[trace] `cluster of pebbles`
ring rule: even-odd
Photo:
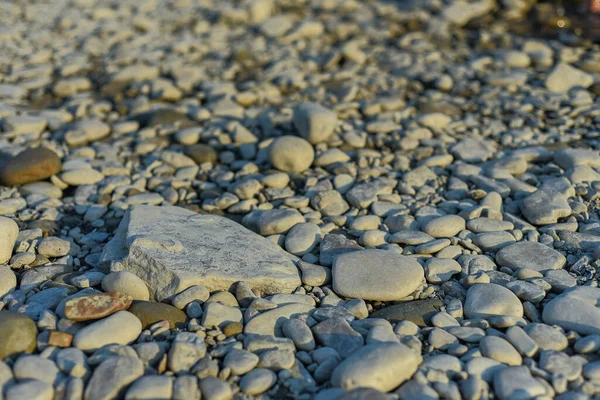
[[[508,33],[535,1],[215,0],[51,0],[42,2],[0,1],[0,399],[89,400],[368,399],[543,399],[582,400],[600,397],[600,46],[566,33],[552,40],[521,37]]]

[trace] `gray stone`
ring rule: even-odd
[[[294,107],[293,123],[301,136],[312,144],[316,144],[326,142],[330,137],[336,127],[338,121],[335,112],[331,111],[319,104],[306,102]]]
[[[73,346],[84,351],[94,351],[108,344],[128,344],[136,340],[142,330],[142,324],[138,318],[132,313],[125,311],[119,311],[106,318],[96,321],[77,332],[73,339]]]
[[[276,244],[257,235],[228,219],[210,215],[200,215],[178,207],[133,206],[125,215],[114,238],[107,244],[99,262],[105,268],[110,267],[112,271],[128,271],[137,275],[147,283],[152,297],[158,300],[166,299],[192,285],[203,285],[211,291],[227,290],[240,280],[266,294],[277,293],[289,293],[301,284],[298,271],[294,263],[295,258],[279,248]],[[179,226],[174,232],[172,226]]]
[[[349,325],[347,321],[342,318],[337,317],[333,317],[317,324],[312,329],[314,335],[317,341],[324,346],[334,348],[344,359],[356,352],[356,350],[363,346],[364,340],[361,334],[357,332]]]
[[[427,221],[421,225],[421,230],[427,234],[435,238],[449,238],[457,235],[460,231],[465,229],[466,225],[465,219],[457,215],[448,215],[436,218]]]
[[[499,265],[508,267],[514,270],[524,268],[541,271],[560,269],[566,264],[566,258],[559,252],[547,246],[537,242],[522,241],[503,248],[496,255],[496,260]]]
[[[118,357],[109,357],[96,368],[85,390],[84,396],[86,400],[109,400],[123,396],[128,385],[133,382],[144,374],[144,367],[142,361],[136,358],[116,356]]]
[[[464,310],[466,318],[484,318],[496,315],[523,317],[523,306],[517,296],[508,289],[496,284],[491,283],[485,284],[475,284],[469,288],[464,306]]]
[[[231,369],[232,374],[237,375],[243,375],[247,373],[253,369],[258,364],[259,360],[259,356],[245,350],[235,349],[231,349],[227,354],[223,362],[223,367]]]
[[[368,345],[357,351],[337,366],[332,375],[331,384],[336,387],[341,387],[346,390],[350,390],[361,387],[368,387],[386,392],[394,389],[412,376],[417,369],[422,360],[421,355],[404,345],[395,343],[383,343]]]
[[[22,355],[15,363],[13,367],[14,376],[17,380],[21,381],[29,379],[33,379],[43,381],[53,386],[58,378],[59,370],[53,361],[36,355]]]
[[[577,87],[588,88],[594,81],[593,76],[566,63],[560,62],[549,72],[545,81],[545,85],[547,89],[554,92],[565,93],[571,89]]]
[[[4,397],[7,400],[20,400],[24,399],[37,400],[52,400],[54,397],[54,392],[53,387],[49,383],[37,380],[28,380],[23,382],[7,387]]]
[[[226,382],[224,382],[214,377],[207,377],[200,380],[199,386],[202,394],[202,398],[206,400],[231,400],[233,396],[233,393],[230,385]]]
[[[600,303],[600,289],[589,287],[579,287],[567,291],[550,301],[543,309],[542,317],[545,323],[552,325],[557,325],[566,330],[573,330],[582,335],[600,334],[600,308],[597,307]]]
[[[10,218],[0,216],[0,235],[3,239],[0,243],[0,264],[7,263],[11,258],[13,250],[19,231],[18,225]]]
[[[173,377],[161,375],[163,376],[144,376],[135,381],[129,388],[125,397],[125,400],[148,400],[167,399],[171,399],[173,392]]]
[[[298,173],[303,172],[309,168],[314,160],[314,150],[311,144],[307,141],[301,138],[292,136],[281,136],[273,141],[269,147],[268,154],[269,160],[274,167],[280,171]]]
[[[270,389],[277,381],[277,375],[271,370],[264,368],[257,368],[244,376],[240,382],[240,388],[245,394],[252,395],[258,395],[263,393]]]
[[[554,327],[552,326],[541,323],[530,323],[524,329],[527,334],[538,346],[541,350],[555,350],[560,351],[566,349],[568,345],[568,340],[564,334]]]
[[[324,266],[331,266],[335,258],[340,255],[363,249],[362,247],[342,235],[336,234],[326,234],[320,244],[320,263]]]
[[[528,367],[507,367],[494,375],[494,393],[502,400],[525,400],[546,394],[545,386],[532,377]]]
[[[205,304],[201,324],[208,329],[211,329],[217,327],[222,329],[230,323],[235,322],[242,323],[243,317],[239,308],[229,306],[216,302],[210,302]]]
[[[523,214],[530,223],[537,225],[545,225],[557,223],[559,218],[567,217],[571,215],[571,209],[565,197],[559,192],[552,190],[538,190],[522,200],[520,207]]]
[[[272,335],[279,336],[283,336],[282,325],[286,320],[298,315],[308,313],[313,310],[314,306],[306,304],[297,303],[293,303],[278,307],[272,310],[266,311],[256,316],[246,323],[244,330],[244,334]]]
[[[342,254],[335,259],[332,271],[333,290],[339,295],[346,297],[385,301],[400,300],[415,291],[424,279],[423,269],[415,259],[382,250],[364,250],[359,252]]]
[[[273,235],[286,233],[297,224],[304,223],[305,220],[301,213],[294,209],[287,209],[258,210],[250,213],[244,219],[244,225],[263,236]]]

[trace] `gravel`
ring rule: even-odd
[[[0,223],[0,395],[4,399],[313,399],[590,399],[599,397],[600,293],[600,134],[600,46],[565,29],[552,38],[519,36],[514,30],[528,13],[540,14],[545,6],[534,1],[291,1],[285,0],[219,1],[51,0],[42,3],[4,2],[0,6]]]

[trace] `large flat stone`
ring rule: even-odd
[[[297,258],[284,251],[274,243],[228,219],[212,215],[201,215],[179,207],[161,207],[141,205],[128,209],[114,237],[106,246],[101,256],[100,265],[104,270],[133,272],[147,283],[152,297],[158,301],[168,298],[193,285],[202,285],[211,291],[228,290],[238,281],[242,281],[266,294],[289,293],[301,284],[299,273],[295,263]]]

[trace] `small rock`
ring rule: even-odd
[[[126,294],[132,297],[133,300],[138,300],[145,301],[149,300],[149,291],[144,281],[135,274],[125,271],[118,271],[116,272],[112,272],[106,275],[102,280],[102,289],[107,292],[122,293]]]
[[[314,150],[311,144],[304,139],[292,136],[283,136],[274,140],[271,144],[268,152],[269,160],[274,167],[281,171],[299,173],[303,172],[309,168],[313,162],[314,158]]]
[[[182,311],[173,306],[162,303],[142,301],[134,301],[127,311],[136,316],[142,324],[142,329],[146,329],[157,322],[164,321],[168,321],[170,329],[179,328],[183,328],[187,319],[186,314]]]
[[[84,351],[94,351],[108,344],[128,344],[134,341],[138,337],[142,330],[142,324],[138,318],[132,313],[125,311],[119,311],[104,319],[95,322],[78,331],[75,335],[73,341],[74,346]]]
[[[16,186],[47,179],[61,171],[62,165],[60,159],[56,153],[43,147],[27,149],[10,159],[0,170],[0,183],[6,186]]]
[[[78,297],[70,299],[65,303],[64,312],[65,317],[71,320],[78,321],[84,321],[100,319],[119,311],[128,309],[132,301],[132,297],[126,294],[114,293],[103,293],[99,294]]]

